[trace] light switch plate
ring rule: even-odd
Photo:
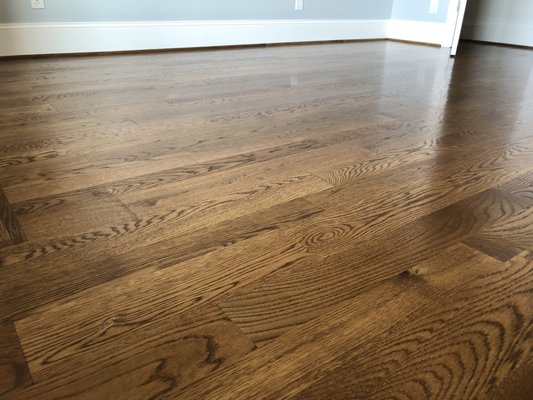
[[[429,14],[436,14],[438,13],[439,1],[440,0],[430,0],[430,3]]]
[[[31,7],[34,9],[44,9],[45,7],[45,0],[31,0]]]
[[[304,3],[303,5],[303,0],[295,0],[295,10],[298,11],[303,11]]]

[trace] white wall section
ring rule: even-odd
[[[388,37],[391,39],[403,40],[407,41],[420,42],[437,45],[445,47],[450,47],[449,41],[447,35],[448,29],[445,23],[421,21],[401,20],[393,20],[395,19],[389,21],[388,28]]]
[[[31,10],[26,3],[18,0],[0,1],[0,14],[7,23],[0,23],[0,56],[142,50],[314,41],[371,39],[395,39],[428,43],[450,48],[455,27],[454,13],[458,0],[440,0],[438,15],[428,14],[430,0],[381,0],[370,3],[360,0],[336,0],[329,2],[321,0],[306,0],[305,14],[294,14],[294,19],[283,19],[293,14],[294,2],[285,0],[262,0],[253,4],[244,0],[225,0],[223,9],[219,0],[213,3],[213,10],[206,20],[188,20],[188,18],[205,13],[187,0],[164,0],[157,9],[148,7],[149,3],[136,0],[133,15],[123,15],[118,3],[105,0],[79,4],[70,0],[48,0],[47,14],[38,14],[41,10]],[[462,38],[533,46],[533,0],[469,0]],[[118,15],[135,18],[152,14],[160,19],[153,21],[85,22],[51,22],[55,19],[62,20],[75,17],[81,21]],[[174,14],[181,16],[177,21],[163,20]],[[262,19],[240,19],[249,15],[260,15]],[[282,19],[267,19],[278,14]],[[347,19],[335,19],[342,15]],[[219,15],[224,18],[210,19]],[[37,20],[44,22],[22,22]],[[86,8],[87,13],[79,13]],[[226,19],[232,16],[239,18]]]

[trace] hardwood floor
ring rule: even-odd
[[[530,399],[533,368],[533,55],[532,51],[467,43],[454,61],[444,49],[390,42],[372,42],[132,55],[0,60],[0,399],[60,399],[414,399]]]

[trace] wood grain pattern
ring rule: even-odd
[[[461,290],[447,294],[447,300],[451,300],[456,304],[452,305],[447,301],[429,305],[430,309],[416,310],[409,315],[382,338],[370,338],[365,358],[348,361],[293,398],[302,399],[329,398],[333,399],[354,398],[371,398],[380,399],[400,397],[409,399],[426,398],[481,398],[508,378],[508,374],[530,359],[532,350],[530,343],[525,342],[533,332],[531,321],[533,301],[530,291],[531,280],[526,275],[531,272],[531,260],[526,258],[518,257],[505,266],[505,271],[496,263],[492,263],[498,273],[488,277],[494,270],[486,268],[492,264],[477,259],[461,266],[465,268],[479,268],[479,279],[469,284],[465,282],[461,283]],[[505,274],[519,274],[525,279],[524,286],[512,287],[512,293],[503,301],[487,289],[494,289],[496,293],[502,293],[505,285],[500,286]],[[413,277],[404,276],[408,279],[424,279],[424,270],[432,265],[425,264],[415,268]],[[499,278],[498,284],[493,280]]]
[[[505,262],[525,250],[533,251],[533,233],[531,230],[533,198],[529,195],[533,187],[532,173],[526,173],[503,185],[500,190],[509,191],[515,199],[525,206],[521,211],[512,216],[512,218],[498,220],[485,227],[471,237],[466,240],[465,243]]]
[[[528,362],[514,370],[506,379],[491,391],[487,398],[491,400],[502,400],[506,399],[527,400],[531,395],[533,389],[533,385],[530,378],[533,373],[533,360],[530,355]]]
[[[404,272],[377,288],[340,304],[318,318],[244,358],[242,362],[192,386],[181,393],[166,398],[201,398],[205,399],[256,398],[261,399],[292,398],[302,394],[302,398],[313,398],[312,385],[321,378],[330,383],[327,374],[336,372],[352,358],[354,365],[349,366],[352,376],[343,386],[338,382],[324,395],[359,398],[433,398],[437,396],[475,398],[486,392],[493,380],[498,381],[513,363],[519,364],[522,357],[531,351],[530,344],[522,341],[530,334],[533,300],[531,295],[533,262],[525,255],[501,267],[500,263],[481,255],[457,257],[458,248],[452,248],[441,256]],[[520,277],[521,284],[517,285],[512,277]],[[319,388],[318,397],[324,393]],[[308,387],[312,395],[305,392]]]
[[[7,229],[7,228],[3,222],[0,222],[0,247],[2,243],[3,244],[5,245],[7,243],[12,244],[12,239],[10,234]]]
[[[2,322],[0,325],[0,396],[4,396],[9,392],[20,389],[31,384],[31,377],[25,361],[24,355],[20,346],[15,328],[13,324],[8,322]]]
[[[129,322],[117,315],[104,323],[97,334],[86,337],[83,343],[78,343],[75,347],[53,355],[46,361],[53,364],[67,360],[71,352],[77,353],[76,348],[85,348],[89,356],[86,361],[84,372],[80,374],[77,368],[60,376],[42,381],[37,380],[33,386],[13,396],[27,399],[42,398],[42,393],[46,393],[47,398],[74,398],[87,399],[116,397],[122,399],[139,399],[156,398],[171,390],[182,388],[212,372],[235,362],[242,356],[253,350],[253,343],[214,305],[200,307],[193,312],[184,313],[168,321],[164,326],[137,332],[129,338],[120,352],[122,356],[101,359],[98,363],[91,363],[90,357],[91,347],[110,340],[119,332],[131,326]],[[117,387],[123,388],[120,392],[115,391]]]
[[[113,197],[97,196],[89,192],[82,192],[69,195],[53,197],[53,199],[37,200],[14,204],[15,211],[29,241],[61,236],[68,236],[93,231],[103,227],[118,225],[125,222],[134,223],[138,218],[119,200]],[[81,208],[84,212],[80,213]]]
[[[248,287],[236,290],[226,296],[220,304],[223,309],[259,346],[274,339],[284,332],[321,314],[327,307],[351,297],[369,286],[388,279],[456,242],[469,237],[494,221],[509,219],[524,210],[522,202],[509,195],[491,190],[456,203],[394,230],[374,236],[372,243],[353,237],[355,230],[350,224],[337,223],[314,225],[300,241],[316,256],[257,281]]]
[[[533,59],[528,51],[467,43],[455,60],[443,49],[386,42],[379,42],[100,56],[4,60],[0,61],[0,397],[7,400],[112,399],[478,399],[503,400],[528,398],[533,350],[532,212],[533,208]]]
[[[528,208],[509,219],[496,223],[482,230],[467,241],[468,244],[485,252],[500,260],[505,261],[525,250],[533,251],[533,232],[531,225],[533,218],[532,208]]]
[[[26,237],[24,232],[17,218],[16,213],[12,205],[8,200],[0,186],[0,228],[2,241],[11,241],[14,245],[25,241]]]
[[[38,371],[54,368],[55,362],[43,362],[48,348],[61,348],[68,349],[75,345],[81,334],[91,337],[101,330],[102,324],[120,315],[121,320],[129,321],[123,328],[115,333],[113,340],[106,344],[116,348],[122,343],[127,344],[129,334],[139,335],[140,326],[153,324],[191,308],[207,302],[233,288],[243,285],[275,270],[297,262],[306,256],[305,249],[302,245],[287,245],[281,249],[273,245],[277,239],[277,230],[285,224],[297,222],[316,212],[312,209],[293,215],[282,216],[276,221],[264,221],[269,224],[257,232],[251,232],[240,239],[234,238],[234,243],[222,242],[222,252],[212,250],[203,256],[190,256],[193,248],[187,247],[180,260],[176,249],[165,258],[161,244],[153,250],[159,251],[160,256],[149,272],[146,268],[136,273],[130,274],[121,279],[115,279],[106,284],[94,287],[92,296],[76,296],[46,307],[40,313],[18,321],[18,329],[27,340],[26,345],[34,356],[29,357],[29,362],[38,377]],[[141,314],[132,303],[132,296],[137,292],[140,282],[144,282],[146,297],[138,292],[135,302],[142,303],[149,301],[155,307],[147,306]],[[90,319],[92,323],[84,327],[82,332],[77,329],[71,330],[72,323],[77,324],[72,318],[79,318],[80,322]],[[236,272],[232,273],[226,268],[220,268],[221,265],[232,266]],[[109,351],[102,349],[91,349],[92,356],[101,351]],[[131,262],[139,258],[139,254],[131,254],[130,258]],[[77,315],[65,318],[75,307]],[[83,353],[73,352],[70,357],[76,358]],[[188,281],[192,276],[198,282],[193,285]],[[169,243],[169,251],[175,247],[175,243]],[[168,268],[178,263],[180,268]],[[141,251],[146,254],[150,250],[145,248]],[[275,214],[271,212],[267,215],[272,218]],[[114,304],[110,309],[106,304]],[[66,321],[65,326],[59,320]],[[46,346],[40,347],[46,342]]]

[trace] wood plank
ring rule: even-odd
[[[349,134],[343,134],[319,141],[309,140],[266,149],[212,162],[146,175],[141,178],[134,178],[127,180],[114,182],[108,185],[94,187],[88,190],[100,195],[114,194],[123,195],[124,200],[130,200],[145,197],[160,195],[165,187],[172,188],[179,182],[230,169],[259,162],[266,161],[292,154],[296,152],[304,152],[340,141],[353,140],[355,136],[359,142],[360,136],[358,131],[355,135]],[[41,243],[29,243],[0,252],[1,264],[8,265],[20,261],[37,257],[81,244],[89,240],[94,240],[102,236],[114,235],[118,232],[113,228],[91,232],[87,232],[80,236],[66,237],[52,241],[48,240]],[[357,168],[359,174],[375,173],[390,166],[390,159],[397,159],[396,164],[400,165],[404,163],[416,161],[434,156],[430,145],[422,144],[419,149],[415,150],[408,148],[399,152],[391,152],[373,159],[360,168]],[[41,203],[57,202],[57,197],[53,196],[33,200],[34,203]],[[184,187],[188,193],[192,184],[188,183]],[[215,184],[217,179],[209,179],[206,183]],[[78,192],[71,192],[66,195],[78,195]],[[138,192],[143,193],[139,198]],[[280,168],[272,164],[276,168]]]
[[[211,301],[228,291],[251,282],[276,270],[295,263],[305,257],[305,248],[292,245],[281,248],[275,245],[275,231],[262,236],[261,245],[255,241],[244,241],[229,247],[224,253],[215,252],[183,262],[178,267],[164,268],[152,267],[88,290],[80,294],[49,305],[29,316],[16,322],[26,356],[35,382],[52,382],[55,376],[83,367],[102,368],[130,357],[126,349],[143,336],[153,347],[153,331],[158,329],[161,343],[168,341],[166,325],[181,314]],[[116,320],[121,321],[119,327],[110,331],[104,340],[93,341],[109,323]],[[248,254],[253,250],[260,257],[251,259]],[[114,294],[114,301],[109,301],[110,289]],[[82,345],[89,340],[92,346]],[[62,319],[49,319],[54,315]],[[139,290],[143,287],[144,294]]]
[[[441,393],[444,397],[456,395],[466,398],[482,397],[492,385],[506,377],[513,358],[518,365],[526,357],[532,344],[527,335],[533,313],[531,291],[533,287],[533,260],[521,257],[504,265],[481,254],[461,263],[456,257],[457,247],[450,251],[394,278],[377,288],[341,304],[300,328],[289,332],[278,340],[243,358],[241,362],[198,382],[182,391],[169,392],[163,398],[239,399],[244,398],[264,399],[293,398],[301,393],[302,398],[326,398],[328,394],[341,391],[378,398],[390,398],[401,393],[409,398],[428,397]],[[313,386],[323,378],[327,388],[328,374],[346,366],[353,373],[343,386],[333,384],[323,397],[320,391],[313,397]]]
[[[326,143],[310,140],[304,141],[277,146],[201,164],[196,164],[164,171],[93,187],[86,190],[67,192],[59,196],[41,197],[27,202],[27,204],[56,204],[63,197],[87,196],[87,190],[99,197],[104,197],[113,195],[124,196],[124,200],[138,198],[139,191],[145,197],[160,195],[165,188],[171,188],[180,182],[195,179],[220,172],[225,179],[228,170],[271,160],[298,152],[304,152],[325,146]],[[0,265],[10,265],[25,260],[29,260],[81,245],[87,242],[122,234],[154,222],[177,217],[179,213],[173,210],[165,216],[164,212],[159,214],[159,218],[153,218],[152,214],[145,220],[135,224],[123,224],[119,226],[100,226],[97,231],[87,231],[80,235],[70,235],[59,238],[21,244],[4,250],[0,249]],[[322,182],[317,182],[313,190],[325,187]],[[193,185],[188,182],[184,187],[188,189]],[[206,181],[212,184],[217,182],[217,179]],[[260,188],[255,191],[263,192],[266,188]]]
[[[7,229],[7,228],[1,220],[0,221],[0,243],[5,242],[10,242],[11,244],[12,239],[10,234]]]
[[[378,179],[365,182],[364,178],[358,181],[359,186],[345,185],[344,190],[335,189],[333,196],[331,192],[326,191],[319,195],[317,204],[329,203],[335,199],[336,205],[333,216],[342,215],[356,221],[351,238],[359,237],[364,231],[366,235],[382,230],[384,221],[395,219],[398,224],[408,223],[419,216],[496,184],[506,181],[519,174],[521,170],[512,169],[516,166],[527,167],[528,149],[525,144],[521,144],[518,152],[513,145],[504,150],[490,150],[494,164],[488,169],[485,161],[477,163],[471,159],[462,167],[453,164],[452,175],[448,177],[448,159],[442,159],[435,168],[442,178],[442,185],[435,185],[433,180],[428,180],[426,186],[421,186],[418,182],[413,190],[408,187],[415,182],[414,177],[419,176],[423,179],[427,176],[428,167],[424,165],[408,165],[392,172],[398,177],[388,175],[392,180],[402,182],[403,188],[398,188]],[[254,211],[259,207],[263,209],[322,189],[316,181],[303,181],[300,185],[302,189],[286,186],[279,187],[285,193],[281,196],[279,191],[271,193],[269,199],[260,193],[244,199],[241,203],[247,207],[236,208],[234,204],[230,204],[225,208],[213,210],[213,214],[207,213],[198,218],[198,212],[203,209],[194,207],[189,210],[173,212],[155,218],[167,219],[166,223],[161,227],[148,224],[147,229],[139,229],[125,236],[116,236],[107,241],[107,249],[97,248],[97,242],[86,243],[74,257],[73,263],[79,262],[81,257],[89,257],[93,261],[95,254],[88,252],[88,246],[92,246],[100,259],[104,259],[106,254],[116,259],[118,254],[124,254],[127,250],[124,244],[136,237],[142,241],[136,243],[136,247],[141,247],[142,242],[146,245],[160,241],[166,237],[165,231],[171,232],[173,237],[191,231],[191,227],[183,224],[183,219],[173,217],[185,214],[197,230]],[[41,284],[28,278],[28,285],[34,287],[31,297],[36,307],[50,295],[59,296],[60,292],[56,291],[50,292],[50,287],[36,288]],[[373,202],[363,206],[365,199],[360,200],[356,208],[353,199],[361,191],[360,187],[365,187],[365,196],[384,198],[381,202]],[[502,171],[496,176],[492,173],[496,167],[507,167],[509,175]],[[22,280],[22,274],[31,276],[31,270],[22,269],[17,274]],[[56,271],[57,263],[51,258],[46,263]],[[78,281],[71,279],[67,284],[74,288]],[[28,294],[23,293],[13,294],[17,299]],[[405,212],[399,212],[398,205],[406,207]],[[463,187],[455,184],[460,180],[464,180]],[[479,153],[480,159],[484,159],[485,154]],[[64,287],[60,279],[57,283]],[[425,206],[431,200],[430,207]],[[7,287],[6,292],[12,293]],[[113,269],[119,272],[120,268]],[[27,307],[29,303],[23,302]],[[47,268],[41,265],[41,269]],[[479,175],[484,176],[482,180]]]
[[[122,201],[139,216],[153,215],[173,209],[178,204],[184,208],[188,206],[197,207],[203,210],[220,205],[224,205],[241,200],[249,199],[254,195],[266,192],[264,196],[269,192],[278,190],[289,182],[297,182],[305,179],[310,175],[338,166],[369,159],[372,155],[366,150],[361,148],[352,142],[347,141],[337,145],[333,145],[296,153],[262,162],[257,162],[250,165],[200,177],[196,179],[172,183],[168,185],[159,185],[151,189],[129,193],[119,196]],[[331,187],[330,183],[321,184],[313,179],[313,185],[315,189]],[[300,191],[304,195],[318,190]],[[204,199],[199,205],[198,199]]]
[[[533,357],[529,353],[529,359],[521,365],[513,369],[512,373],[507,378],[491,391],[487,398],[490,400],[505,400],[509,399],[518,400],[527,400],[530,398],[533,391],[533,384],[531,378],[533,374]]]
[[[530,55],[521,50],[465,44],[461,57],[451,64],[446,50],[388,42],[375,42],[94,57],[4,60],[0,65],[0,185],[5,194],[0,213],[0,391],[6,399],[289,398],[527,398],[531,361],[531,254],[531,178],[533,171],[533,86]]]
[[[531,223],[533,204],[533,196],[531,196],[533,188],[533,173],[528,172],[502,185],[501,190],[509,191],[514,196],[521,199],[521,202],[527,206],[524,210],[512,218],[503,220],[494,221],[491,225],[486,227],[465,242],[469,245],[503,261],[505,261],[515,256],[524,250],[533,250],[532,233],[528,224]]]
[[[0,224],[4,232],[1,236],[6,237],[6,233],[14,244],[21,243],[27,240],[24,232],[17,218],[15,211],[10,203],[1,187],[0,188]]]
[[[526,199],[533,200],[533,172],[529,172],[514,179],[506,184],[502,186],[502,190],[506,190],[512,193],[522,197]]]
[[[529,207],[511,218],[495,223],[489,227],[485,228],[475,235],[467,240],[465,243],[503,261],[505,261],[515,256],[525,250],[533,250],[533,204]]]
[[[520,169],[507,164],[513,157],[508,157],[507,152],[514,153],[513,145],[501,150],[489,150],[480,157],[485,161],[477,163],[475,158],[453,151],[436,152],[435,157],[425,161],[408,164],[374,175],[365,176],[365,164],[342,169],[350,173],[334,173],[335,178],[347,181],[328,190],[307,196],[308,200],[318,205],[336,204],[330,211],[324,214],[323,218],[347,224],[350,230],[346,240],[363,240],[370,235],[381,235],[384,229],[389,231],[400,225],[409,223],[420,217],[431,213],[487,189],[509,181],[521,175]],[[530,157],[527,151],[523,154],[525,164],[519,163],[524,167],[529,168]],[[488,158],[494,162],[493,169],[488,167]],[[438,176],[442,179],[435,183],[434,176]],[[497,179],[493,174],[495,170],[499,171]],[[509,175],[503,173],[509,167]],[[472,172],[476,178],[469,177]],[[497,160],[505,160],[502,164]],[[388,182],[395,182],[392,186]],[[460,181],[462,184],[453,184]]]
[[[111,354],[102,358],[101,363],[91,363],[90,349],[103,342],[111,340],[115,334],[128,326],[129,322],[118,314],[114,317],[104,321],[96,335],[87,337],[77,344],[77,348],[86,348],[89,362],[80,364],[66,372],[61,379],[52,379],[37,383],[26,390],[14,393],[12,398],[42,398],[42,393],[46,393],[46,399],[56,399],[70,397],[81,399],[102,399],[112,397],[127,399],[145,399],[160,396],[169,391],[182,388],[207,375],[212,372],[234,363],[243,355],[253,350],[254,346],[244,334],[215,306],[206,304],[193,312],[177,315],[156,329],[152,329],[148,336],[141,328],[116,358]],[[61,364],[70,354],[78,351],[74,348],[67,348],[51,356],[46,362]],[[122,387],[121,391],[117,393],[116,387]]]
[[[493,221],[504,220],[518,214],[524,209],[521,201],[506,193],[490,190],[430,214],[411,223],[373,237],[371,241],[358,239],[354,226],[339,220],[333,220],[327,225],[319,223],[303,229],[301,240],[294,232],[287,236],[295,236],[295,242],[302,243],[317,257],[308,258],[297,265],[279,271],[225,296],[219,305],[258,346],[268,343],[294,327],[320,315],[330,306],[350,298],[367,289],[432,256],[448,246],[472,235]],[[316,217],[324,218],[324,212]]]
[[[215,271],[205,269],[209,264],[207,260],[213,259],[213,267],[220,269],[220,265],[226,265],[220,272],[226,277],[229,273],[228,267],[235,268],[235,255],[240,253],[243,263],[251,254],[264,255],[264,246],[271,246],[266,239],[276,241],[278,236],[270,233],[268,237],[262,236],[253,241],[231,246],[227,250],[228,258],[226,263],[224,253],[217,252],[209,253],[208,256],[157,273],[158,279],[146,281],[153,272],[142,271],[138,273],[82,293],[64,304],[60,303],[45,307],[46,311],[41,310],[32,316],[17,322],[35,379],[44,381],[54,376],[57,368],[61,368],[68,363],[70,369],[79,364],[79,357],[84,357],[83,365],[88,365],[90,360],[85,352],[74,351],[80,334],[91,338],[102,323],[98,322],[107,320],[117,313],[126,319],[127,311],[137,309],[132,302],[130,293],[138,292],[139,287],[145,287],[146,294],[135,299],[146,306],[158,298],[170,295],[181,285],[191,289],[177,291],[163,302],[159,302],[157,317],[139,314],[136,310],[135,321],[145,321],[143,331],[149,331],[164,323],[170,313],[180,312],[182,306],[178,306],[176,301],[194,288],[190,305],[184,302],[184,307],[190,307],[214,297],[205,298],[206,289],[199,285],[190,283],[187,278],[188,271],[194,271],[195,282],[206,282],[202,277],[204,273],[212,279],[218,279]],[[279,259],[284,269],[278,274],[271,275],[284,284],[288,289],[289,297],[275,299],[271,284],[269,293],[260,288],[251,290],[264,304],[270,304],[272,300],[285,305],[286,309],[282,313],[279,308],[272,312],[275,325],[281,323],[284,331],[317,315],[323,309],[321,304],[334,304],[344,298],[353,296],[358,290],[342,291],[342,287],[353,287],[352,282],[361,281],[361,273],[350,280],[345,271],[340,269],[339,260],[348,259],[344,255],[331,264],[335,269],[336,276],[344,276],[338,280],[332,278],[320,279],[331,274],[333,270],[324,270],[324,263],[316,260],[312,263],[305,262],[306,253],[299,251],[291,255],[295,248]],[[102,359],[128,344],[132,335],[139,335],[139,325],[128,319],[128,326],[136,327],[136,332],[125,326],[116,332],[111,341],[92,347],[91,352],[95,364],[102,366]],[[472,222],[478,227],[486,216],[500,217],[501,210],[512,209],[512,200],[488,195],[486,208],[475,207],[478,211],[480,219]],[[420,230],[421,242],[413,246],[413,260],[423,259],[440,247],[436,244],[433,248],[427,248],[422,252],[426,230]],[[442,242],[445,247],[453,235],[462,234],[469,231],[468,212],[461,215],[455,207],[448,215],[459,215],[459,221],[465,220],[458,233],[451,231]],[[234,309],[228,308],[230,315],[244,331],[254,339],[259,336],[235,316]],[[291,281],[297,282],[308,291],[314,300],[310,302],[308,296],[298,295],[298,301],[294,298],[297,292]],[[315,289],[300,271],[312,272],[310,276],[317,279],[321,286],[328,290]],[[55,363],[51,360],[43,361],[47,354],[54,354],[62,348],[61,363]],[[248,313],[258,315],[261,320],[266,323],[271,319],[264,308],[254,313],[247,309]],[[265,260],[265,265],[278,268],[277,253],[273,253],[270,261]],[[254,281],[263,273],[272,274],[272,268],[263,271],[257,270],[254,274]],[[226,290],[223,284],[218,293],[209,288],[210,296],[217,296]],[[384,265],[390,267],[397,263],[393,254]],[[283,317],[290,310],[296,310],[288,325],[288,318]],[[385,279],[398,273],[397,269],[390,272],[383,272]],[[442,234],[433,221],[428,221],[433,226],[435,234]],[[101,313],[109,303],[114,304],[113,309]],[[398,251],[405,251],[405,241],[398,245]],[[298,308],[298,304],[307,304],[306,309]],[[122,353],[118,353],[112,360],[120,359]],[[250,264],[258,268],[257,259]],[[293,270],[292,275],[287,275],[282,272]],[[316,273],[315,266],[321,269],[320,274]],[[138,259],[138,255],[132,254],[131,259]],[[365,280],[366,288],[373,285]],[[249,287],[244,286],[245,292],[250,293]],[[246,282],[239,281],[238,286],[245,285]],[[372,253],[376,249],[370,248],[367,252]],[[407,232],[412,232],[412,227],[407,227]],[[353,263],[346,267],[353,270]],[[165,281],[166,290],[160,285]],[[74,330],[70,328],[73,324],[78,327]],[[406,238],[406,236],[395,234],[394,236]],[[114,307],[119,307],[123,310],[119,312]],[[434,216],[434,220],[445,220]],[[408,265],[406,260],[400,267]],[[65,321],[67,325],[63,326],[61,321]],[[119,306],[123,297],[123,306]],[[332,291],[336,292],[335,296],[331,295]],[[73,322],[79,318],[80,323]],[[357,248],[353,252],[362,250]],[[294,261],[298,262],[291,266]]]
[[[56,253],[38,265],[30,262],[5,270],[0,270],[0,275],[14,279],[0,279],[0,284],[5,295],[0,298],[0,309],[3,309],[16,298],[23,301],[18,302],[20,307],[10,307],[9,312],[14,314],[76,292],[91,286],[123,275],[141,268],[147,263],[138,264],[143,258],[133,260],[133,264],[120,263],[119,259],[133,250],[148,246],[157,249],[155,244],[173,238],[179,238],[173,243],[178,243],[193,232],[237,218],[253,214],[302,197],[311,192],[322,190],[331,185],[311,176],[303,176],[276,184],[276,190],[261,190],[237,201],[211,209],[204,210],[200,207],[184,207],[143,219],[131,226],[113,227],[120,232],[127,232],[126,235],[119,234],[108,237],[104,248],[98,240],[88,240],[67,254]],[[40,272],[49,271],[49,278],[68,292],[62,292],[52,288],[50,280],[45,286],[43,281],[36,281],[32,278],[34,268],[39,268]],[[16,289],[21,281],[28,281],[24,291]],[[77,268],[82,259],[86,260],[87,265],[84,269]],[[248,231],[254,231],[262,227],[244,227]],[[58,268],[64,269],[65,274],[58,273]],[[88,276],[93,277],[88,281],[84,281]]]
[[[45,151],[32,154],[27,154],[15,156],[7,157],[0,157],[0,168],[10,166],[36,162],[38,161],[51,159],[53,158],[60,157],[61,153],[57,151]]]
[[[20,389],[31,384],[31,379],[23,353],[19,343],[18,337],[13,324],[8,322],[0,322],[0,396],[5,396],[10,392]]]
[[[57,237],[71,236],[77,234],[90,232],[102,227],[122,225],[135,222],[137,218],[126,206],[117,199],[109,196],[97,196],[90,192],[79,192],[74,194],[59,196],[50,199],[31,201],[15,204],[14,207],[20,223],[24,229],[26,236],[29,240],[42,240]]]
[[[119,142],[131,141],[136,140],[142,131],[140,127],[124,117],[120,117],[116,120],[102,122],[91,116],[80,118],[66,118],[35,126],[25,126],[5,132],[1,130],[2,140],[0,144],[0,154],[3,160],[13,158],[18,160],[56,151],[61,155],[84,151],[89,153],[103,146],[115,145]],[[25,140],[20,140],[21,134],[24,134]],[[15,163],[8,161],[9,166]],[[38,160],[43,160],[43,157],[38,157]]]
[[[15,118],[21,118],[26,121],[30,121],[34,118],[37,118],[43,115],[56,114],[58,113],[58,110],[49,104],[44,104],[39,106],[24,106],[2,107],[2,111],[3,117],[0,126],[2,126],[5,122]]]
[[[46,160],[57,163],[48,168],[43,165],[45,161],[29,165],[33,168],[23,171],[20,165],[16,170],[16,174],[11,171],[11,167],[3,169],[5,178],[0,178],[5,186],[6,196],[14,202],[21,202],[44,196],[51,196],[60,194],[66,191],[78,190],[115,181],[143,175],[147,173],[194,164],[187,154],[173,154],[154,159],[127,162],[122,164],[111,164],[103,163],[95,164],[84,161],[68,163],[61,159]],[[80,156],[72,156],[76,159]]]
[[[88,258],[84,268],[80,269],[75,258],[59,257],[48,262],[39,264],[41,268],[46,268],[49,273],[46,283],[31,279],[32,269],[22,267],[34,264],[15,264],[7,268],[0,269],[0,273],[13,279],[0,281],[2,286],[1,309],[2,313],[13,316],[52,301],[56,301],[102,283],[107,282],[136,271],[140,271],[137,277],[142,280],[143,274],[142,270],[151,268],[156,271],[177,265],[185,261],[195,262],[194,257],[203,256],[215,258],[213,252],[219,249],[223,250],[229,264],[234,268],[235,257],[233,253],[242,247],[247,249],[240,257],[248,262],[266,257],[266,253],[262,254],[266,244],[272,247],[272,254],[277,254],[284,249],[290,254],[299,253],[303,256],[305,252],[299,252],[303,247],[299,245],[276,246],[277,231],[287,224],[298,223],[321,212],[320,208],[312,206],[304,200],[296,201],[268,209],[263,212],[240,217],[220,225],[216,229],[191,232],[184,236],[179,236],[131,249],[122,253],[99,258],[97,254],[102,251],[100,246],[96,246],[92,261]],[[28,284],[22,289],[16,284],[24,280]],[[56,273],[59,265],[64,270],[64,275]],[[110,288],[120,282],[109,282]],[[128,282],[129,278],[125,277],[123,282]],[[274,261],[270,268],[275,268]]]
[[[321,398],[342,399],[347,397],[362,398],[393,398],[400,395],[409,398],[427,398],[460,396],[464,398],[483,398],[496,387],[511,377],[513,372],[531,359],[533,343],[531,336],[533,329],[530,322],[533,299],[527,291],[531,284],[531,278],[519,272],[516,267],[531,270],[531,261],[519,257],[511,262],[516,265],[507,265],[503,273],[495,266],[489,262],[478,259],[475,266],[485,268],[502,278],[508,274],[507,278],[515,282],[508,285],[513,292],[507,300],[495,299],[496,304],[486,303],[491,294],[474,282],[463,286],[463,291],[456,293],[461,307],[474,307],[465,312],[454,306],[440,304],[432,306],[429,315],[420,310],[409,316],[390,331],[377,340],[369,337],[369,342],[375,350],[368,346],[356,350],[361,358],[350,356],[340,358],[351,359],[347,362],[337,361],[341,366],[298,394],[294,399],[317,399]],[[484,304],[469,300],[468,296],[479,296],[485,300]],[[480,284],[486,284],[488,277],[480,272]],[[513,390],[522,391],[518,385],[513,385]],[[413,278],[419,279],[418,272]],[[470,263],[463,268],[471,267]],[[430,347],[433,351],[428,355]]]
[[[92,263],[96,257],[115,257],[114,253],[123,254],[126,249],[130,250],[164,241],[174,237],[174,243],[189,242],[186,238],[193,232],[228,221],[233,218],[253,214],[261,210],[266,210],[284,202],[291,204],[292,200],[296,200],[310,191],[316,191],[330,186],[317,178],[302,176],[272,186],[273,190],[267,191],[263,188],[258,188],[255,197],[252,191],[249,196],[227,204],[219,204],[215,207],[208,202],[200,206],[194,205],[163,212],[156,215],[151,215],[132,224],[124,224],[116,226],[107,227],[80,235],[61,238],[57,240],[49,240],[42,243],[28,243],[0,251],[0,257],[2,265],[11,265],[24,260],[28,261],[46,255],[52,255],[55,260],[44,260],[48,266],[57,265],[57,259],[62,259],[65,263],[64,254],[55,254],[66,248],[76,251],[73,255],[77,261],[82,257],[87,257],[88,262]],[[114,236],[117,240],[117,246],[109,246],[110,240],[105,249],[95,242],[102,239],[112,239]],[[136,242],[134,238],[140,238],[142,242]],[[256,228],[244,227],[244,229],[253,230]],[[266,191],[268,196],[262,195]],[[130,187],[128,182],[125,187]]]

